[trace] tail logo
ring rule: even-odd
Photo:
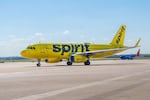
[[[122,34],[122,32],[120,32],[118,38],[116,39],[116,43],[119,44]]]
[[[122,25],[122,27],[119,34],[117,39],[116,40],[116,44],[120,44],[119,43],[121,39],[122,34],[125,30],[125,29]]]

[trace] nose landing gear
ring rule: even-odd
[[[40,59],[38,59],[37,67],[40,67],[41,65],[40,61],[42,60]]]

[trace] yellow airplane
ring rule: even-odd
[[[72,65],[72,63],[79,63],[83,62],[85,66],[86,65],[90,65],[90,59],[95,58],[100,58],[110,56],[114,54],[119,53],[128,49],[134,48],[138,47],[140,40],[140,38],[135,45],[136,46],[129,47],[124,45],[124,39],[126,31],[126,25],[122,25],[117,32],[115,36],[112,41],[108,44],[92,44],[88,43],[80,44],[75,44],[51,43],[41,43],[30,45],[24,50],[21,53],[22,56],[26,58],[31,58],[36,59],[38,60],[37,67],[41,66],[40,62],[41,60],[45,60],[48,63],[54,63],[62,61],[64,59],[68,60],[67,61],[67,65]]]

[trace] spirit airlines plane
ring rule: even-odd
[[[129,47],[124,45],[124,39],[126,31],[126,26],[124,25],[120,27],[112,41],[108,44],[92,44],[88,43],[80,44],[74,44],[50,43],[41,43],[30,45],[24,50],[21,53],[22,56],[26,58],[30,58],[37,59],[38,63],[37,62],[37,66],[41,66],[40,62],[41,60],[45,60],[48,63],[54,63],[62,61],[64,59],[68,60],[67,61],[67,65],[72,65],[72,63],[79,63],[83,62],[86,65],[90,65],[90,59],[95,58],[100,58],[110,56],[114,54],[119,53],[128,49],[134,48],[138,47],[138,45],[140,41],[140,38],[135,45],[136,46]]]

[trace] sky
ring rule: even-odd
[[[141,53],[150,54],[150,36],[150,1],[148,0],[0,0],[0,57],[11,56],[20,56],[20,51],[26,48],[28,45],[36,43],[61,43],[96,43],[105,44],[110,43],[115,34],[120,26],[121,25],[126,25],[127,27],[126,35],[125,40],[125,45],[130,46],[134,45],[139,38],[143,39],[140,44]],[[130,50],[122,53],[135,53],[138,48]]]

